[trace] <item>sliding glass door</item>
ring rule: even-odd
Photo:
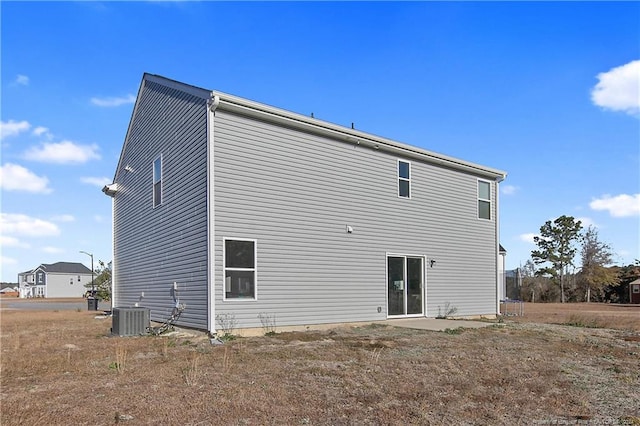
[[[419,315],[423,314],[424,278],[424,262],[422,257],[402,256],[387,256],[388,305],[388,316]]]

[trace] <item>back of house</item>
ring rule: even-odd
[[[498,186],[506,173],[216,91],[206,90],[153,75],[144,75],[113,183],[103,190],[113,197],[114,241],[114,306],[143,306],[151,308],[151,318],[159,322],[169,317],[176,304],[186,305],[179,324],[214,332],[231,324],[238,328],[262,327],[267,320],[280,326],[381,320],[405,317],[431,317],[454,313],[458,316],[489,316],[497,314],[500,280],[498,269]]]

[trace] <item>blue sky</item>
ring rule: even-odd
[[[613,247],[616,264],[628,264],[640,256],[640,42],[640,2],[551,2],[443,2],[237,3],[195,2],[1,2],[1,10],[1,241],[2,281],[17,281],[17,273],[47,262],[73,261],[91,264],[82,249],[105,261],[111,259],[111,201],[99,189],[112,179],[143,72],[149,72],[205,88],[222,91],[347,126],[431,150],[509,172],[500,195],[501,242],[508,251],[507,268],[513,268],[529,259],[533,237],[543,223],[566,213],[598,228],[601,239]]]

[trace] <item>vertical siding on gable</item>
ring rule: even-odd
[[[477,176],[460,172],[411,159],[411,200],[397,196],[397,156],[391,154],[261,122],[219,110],[216,114],[215,149],[215,300],[217,314],[234,314],[240,327],[260,327],[259,313],[274,314],[278,325],[292,325],[386,319],[386,253],[423,255],[436,260],[434,268],[426,266],[427,314],[434,317],[447,302],[458,308],[458,315],[495,314],[496,285],[495,186],[492,182],[492,221],[477,219]],[[226,237],[257,239],[258,301],[223,300],[222,240]],[[353,234],[346,233],[347,224],[353,228]]]
[[[206,109],[204,100],[147,80],[137,102],[136,113],[131,124],[115,181],[119,187],[114,199],[114,248],[116,288],[114,306],[118,307],[138,305],[151,308],[151,320],[166,321],[174,306],[173,282],[178,284],[177,297],[187,306],[178,324],[199,328],[207,327],[207,169]],[[161,153],[163,157],[162,184],[162,205],[153,208],[152,163]],[[123,170],[130,165],[132,172]]]

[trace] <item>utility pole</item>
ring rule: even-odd
[[[94,263],[94,259],[93,254],[89,253],[85,251],[81,251],[79,252],[87,255],[90,256],[91,260],[91,270],[92,274],[91,289],[92,289],[91,294],[91,298],[95,298],[96,297],[95,292],[95,276]],[[89,310],[97,310],[97,303],[93,304],[89,303]],[[92,302],[94,301],[89,301]]]

